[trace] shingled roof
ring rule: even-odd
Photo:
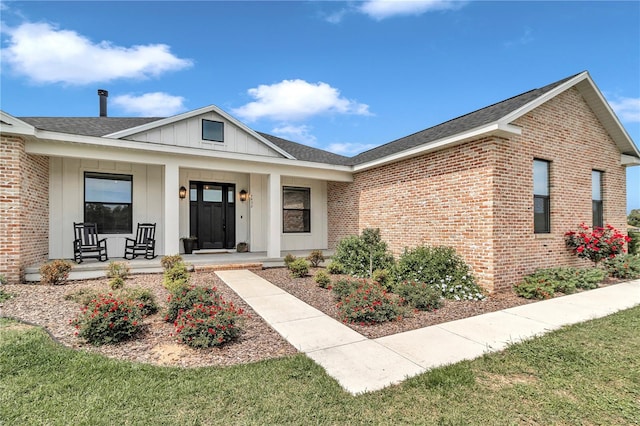
[[[537,89],[532,90],[429,128],[369,150],[352,157],[347,157],[263,133],[257,133],[298,160],[337,165],[354,166],[373,161],[421,146],[427,146],[431,143],[472,130],[497,121],[509,115],[578,75],[577,74]],[[161,117],[140,118],[96,117],[72,118],[60,117],[20,117],[18,118],[39,129],[88,136],[103,136],[121,131],[162,119]]]

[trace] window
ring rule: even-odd
[[[283,187],[283,233],[310,233],[310,188],[288,187]]]
[[[602,189],[602,184],[603,172],[595,170],[592,170],[592,215],[593,227],[603,227],[603,212]]]
[[[550,233],[550,197],[549,170],[550,162],[542,160],[534,160],[533,164],[534,202],[534,233]]]
[[[84,221],[97,224],[98,232],[104,234],[126,234],[132,232],[132,175],[125,175],[85,172],[84,177],[85,190],[84,195]]]
[[[224,142],[224,123],[216,121],[202,119],[202,139],[208,141],[220,142]]]

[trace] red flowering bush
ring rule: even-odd
[[[604,227],[595,227],[591,232],[589,227],[583,223],[580,226],[581,230],[577,231],[570,231],[565,234],[565,240],[568,247],[579,257],[587,259],[597,264],[604,259],[612,259],[618,254],[625,252],[624,248],[624,244],[629,242],[630,238],[626,235],[622,234],[609,224]]]
[[[237,308],[230,302],[226,302],[220,298],[217,304],[213,305],[198,304],[193,305],[191,309],[180,311],[174,324],[176,328],[175,332],[179,342],[184,343],[192,347],[199,348],[207,348],[221,345],[234,339],[239,336],[241,332],[244,312],[241,308]]]
[[[167,301],[167,308],[165,318],[166,322],[174,322],[179,315],[180,311],[185,311],[190,309],[195,305],[214,305],[219,304],[221,297],[215,287],[211,288],[193,286],[178,288],[171,292]]]
[[[81,310],[80,315],[69,322],[77,329],[76,334],[83,338],[90,343],[96,345],[115,343],[129,339],[140,331],[142,327],[142,315],[137,302],[132,300],[115,297],[110,293],[106,295],[99,295],[90,301]]]
[[[359,323],[362,325],[380,323],[396,319],[401,319],[404,315],[404,310],[398,297],[386,291],[380,284],[373,282],[360,281],[358,286],[346,296],[342,297],[340,301],[337,305],[343,322]]]

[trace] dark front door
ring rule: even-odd
[[[235,247],[235,185],[223,183],[190,182],[190,233],[198,237],[197,244],[199,249],[229,249]]]

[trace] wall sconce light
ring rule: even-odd
[[[245,202],[247,200],[248,196],[248,195],[247,191],[243,189],[239,193],[239,197],[240,201]]]
[[[187,189],[183,186],[181,186],[179,190],[179,197],[180,199],[184,199],[185,198],[187,193]]]

